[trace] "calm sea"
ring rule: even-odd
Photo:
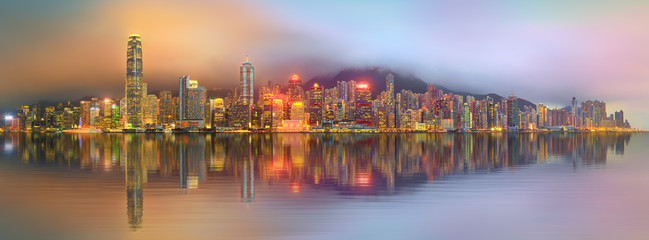
[[[649,239],[649,134],[602,133],[567,134],[198,134],[62,134],[0,133],[0,239],[515,239]]]

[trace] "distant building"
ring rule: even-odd
[[[323,118],[323,88],[316,83],[309,89],[309,107],[308,111],[309,115],[309,126],[321,126]]]
[[[361,124],[367,126],[372,126],[372,108],[371,91],[370,87],[366,84],[359,84],[356,89],[355,110],[355,120],[357,124]]]
[[[519,114],[520,114],[518,103],[518,98],[514,96],[510,96],[507,100],[507,127],[510,128],[518,128],[520,124],[520,118]]]
[[[240,68],[240,76],[241,98],[241,102],[244,104],[253,104],[254,98],[254,68],[249,61],[247,56],[245,61]]]
[[[91,125],[91,107],[92,109],[91,101],[81,101],[80,104],[80,118],[81,116],[80,123],[80,127],[90,127]]]
[[[196,122],[196,124],[189,124],[193,126],[196,125],[200,127],[204,127],[205,101],[205,92],[204,88],[198,85],[198,81],[189,79],[191,78],[187,75],[180,78],[179,105],[179,121],[187,121]]]
[[[158,99],[155,95],[151,94],[147,95],[143,102],[143,120],[144,126],[150,125],[148,126],[155,126],[158,122]]]
[[[171,124],[175,119],[174,107],[173,98],[171,93],[172,92],[164,90],[166,91],[161,91],[159,94],[159,112],[158,123],[162,125]]]

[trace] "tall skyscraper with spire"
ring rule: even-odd
[[[253,104],[254,98],[254,68],[250,62],[247,56],[245,61],[240,68],[240,76],[241,98],[241,102],[247,105]]]
[[[142,105],[143,93],[143,84],[142,80],[143,76],[142,69],[142,46],[139,34],[131,34],[127,46],[127,62],[126,85],[125,87],[127,127],[142,127],[143,117]]]

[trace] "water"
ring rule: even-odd
[[[54,134],[6,133],[0,136],[0,239],[351,239],[649,239],[649,187],[648,134],[597,133],[583,134],[247,134]]]

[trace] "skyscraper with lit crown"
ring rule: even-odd
[[[126,106],[127,127],[142,127],[143,117],[142,109],[143,89],[143,84],[142,80],[143,76],[142,69],[142,46],[139,34],[131,34],[127,46],[127,63],[126,84],[125,88]]]
[[[240,76],[241,98],[241,102],[247,105],[253,104],[254,98],[254,68],[249,61],[247,56],[245,61],[240,68]]]

